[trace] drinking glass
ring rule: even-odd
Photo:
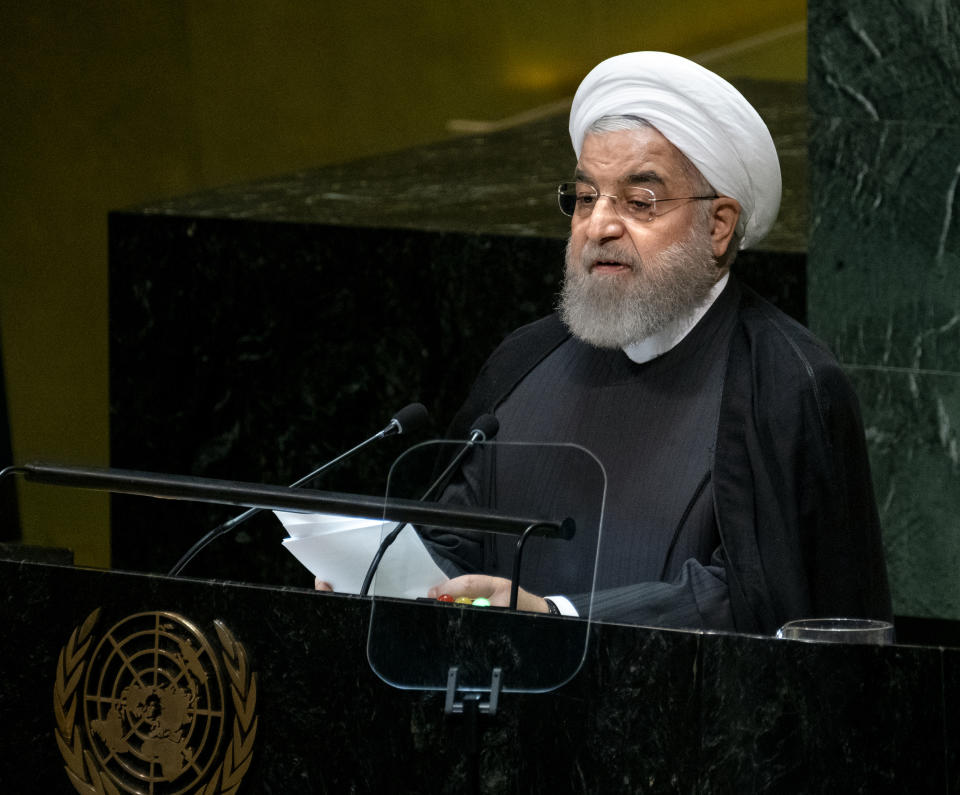
[[[894,626],[889,622],[870,619],[848,618],[817,618],[794,620],[786,623],[776,632],[776,637],[783,639],[837,643],[851,643],[880,645],[894,643]]]

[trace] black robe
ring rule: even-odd
[[[716,517],[726,565],[726,577],[735,626],[741,632],[772,633],[786,621],[797,618],[833,616],[890,619],[891,606],[879,524],[858,401],[842,369],[824,345],[806,329],[731,277],[731,288],[740,291],[737,326],[732,336],[723,388],[712,477]],[[474,418],[495,408],[533,368],[570,335],[555,314],[516,330],[495,350],[482,369],[466,401],[451,423],[449,438],[465,437]]]

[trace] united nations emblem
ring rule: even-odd
[[[196,626],[177,614],[166,612],[137,613],[122,619],[98,638],[94,630],[100,611],[98,607],[71,635],[59,658],[54,692],[55,734],[70,780],[78,793],[149,795],[222,795],[235,793],[251,762],[256,729],[256,674],[250,671],[245,650],[221,621],[214,622],[219,645],[219,653]]]

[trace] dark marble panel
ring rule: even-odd
[[[953,119],[941,124],[936,107],[921,118],[903,122],[889,107],[880,120],[847,119],[842,106],[823,104],[830,115],[811,119],[810,166],[812,198],[808,307],[809,326],[827,342],[850,372],[862,402],[896,613],[933,618],[960,619],[960,584],[956,576],[960,562],[960,453],[957,430],[960,419],[960,233],[959,165],[960,128]],[[927,61],[901,75],[904,86],[939,56],[931,51]],[[811,103],[823,88],[811,80]],[[954,67],[950,85],[960,84],[960,69]]]
[[[960,649],[945,649],[942,656],[944,671],[943,675],[944,691],[945,743],[947,762],[947,792],[960,793],[960,669]]]
[[[869,125],[837,119],[815,119],[811,125],[811,188],[816,200],[811,222],[809,289],[809,323],[844,362],[937,371],[960,371],[960,326],[957,313],[960,296],[960,194],[956,193],[960,176],[960,127],[882,123]]]
[[[73,552],[69,549],[28,545],[14,542],[0,542],[0,560],[42,562],[63,565],[72,565],[74,561]]]
[[[849,371],[861,399],[877,499],[880,511],[895,613],[902,615],[960,619],[960,584],[956,573],[960,570],[960,489],[956,488],[960,470],[957,429],[960,418],[960,374],[928,374],[855,367]]]
[[[895,629],[897,642],[912,645],[938,646],[960,648],[960,622],[946,619],[895,615]]]
[[[583,670],[574,680],[552,694],[504,697],[508,715],[514,715],[515,727],[509,736],[502,738],[519,750],[513,771],[498,770],[492,754],[488,759],[485,776],[488,786],[498,780],[506,789],[496,791],[548,793],[565,792],[691,792],[697,776],[697,715],[696,662],[698,643],[697,635],[595,625],[591,634],[591,644]]]
[[[562,241],[555,240],[295,224],[114,214],[111,218],[111,456],[113,466],[275,483],[290,483],[383,427],[393,412],[412,400],[424,402],[435,421],[419,438],[441,435],[485,357],[510,329],[550,311],[562,263]],[[195,514],[176,504],[144,505],[144,500],[118,499],[113,512],[115,565],[142,570],[166,570],[192,540],[230,514],[218,509]],[[192,572],[259,581],[284,582],[291,571],[271,565],[278,556],[279,523],[268,518],[227,540]],[[390,462],[415,439],[389,439],[324,477],[321,487],[382,494]],[[246,541],[265,539],[270,548],[260,557]],[[257,560],[266,560],[267,572],[258,572]]]
[[[713,792],[950,792],[944,778],[948,765],[956,785],[957,654],[919,647],[849,647],[594,624],[583,669],[572,681],[550,694],[504,694],[498,714],[480,718],[479,790],[484,793],[629,792],[670,793]],[[305,591],[0,561],[0,623],[4,628],[4,654],[0,669],[0,786],[5,791],[72,792],[54,736],[55,719],[51,706],[59,656],[71,634],[95,608],[102,609],[93,630],[99,642],[108,628],[139,611],[177,612],[211,637],[215,618],[223,621],[245,649],[257,678],[257,732],[252,761],[240,791],[260,793],[420,792],[459,793],[470,789],[469,740],[464,717],[443,715],[443,694],[390,688],[368,668],[365,651],[369,600],[358,598]],[[426,642],[449,633],[456,609],[410,602],[407,607]],[[545,621],[583,635],[580,620],[525,615],[532,627]]]
[[[960,72],[960,6],[951,0],[818,0],[808,5],[808,79],[811,109],[815,114],[874,120],[902,120],[914,123],[957,123],[960,119],[960,82],[955,78]]]
[[[7,719],[0,724],[0,739],[6,751],[0,758],[0,785],[17,781],[24,771],[35,772],[37,792],[71,792],[53,736],[54,719],[49,709],[58,656],[73,630],[97,607],[103,608],[97,631],[139,611],[167,610],[179,613],[210,634],[214,618],[222,619],[245,647],[258,677],[257,710],[259,724],[253,761],[241,791],[262,793],[417,792],[457,793],[469,790],[466,727],[462,716],[444,716],[442,694],[400,690],[387,686],[370,671],[365,658],[368,600],[315,593],[60,568],[0,563],[5,586],[0,605],[0,618],[7,629],[0,708]],[[481,718],[480,791],[490,793],[526,792],[691,791],[696,762],[695,676],[698,635],[607,627],[595,634],[583,673],[559,693],[536,695],[504,694],[499,714]],[[423,636],[438,638],[448,630],[449,609],[413,604]],[[580,634],[580,621],[528,617],[571,627]]]
[[[942,725],[943,717],[941,657],[930,650],[911,647],[847,646],[786,641],[719,638],[703,647],[703,748],[701,792],[759,793],[888,793],[945,791],[946,764]]]

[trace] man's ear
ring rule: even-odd
[[[741,211],[740,205],[735,199],[728,197],[721,197],[713,201],[710,231],[714,256],[719,260],[723,258],[727,251],[734,234]]]

